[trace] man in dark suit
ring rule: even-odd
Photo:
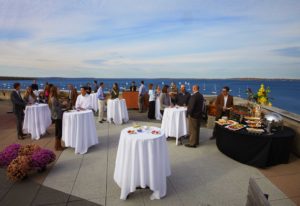
[[[232,108],[234,104],[233,103],[233,96],[229,95],[229,92],[230,90],[228,86],[224,86],[226,87],[223,87],[222,92],[217,98],[215,103],[217,110],[216,120],[220,119],[222,116],[226,116],[229,117],[230,111]]]
[[[24,136],[22,129],[23,122],[24,118],[24,111],[26,104],[23,100],[20,93],[20,83],[15,83],[14,86],[14,91],[12,91],[11,96],[11,101],[13,105],[13,112],[16,116],[17,120],[17,131],[18,139],[24,139],[25,134]]]
[[[199,93],[199,87],[198,85],[194,85],[193,88],[193,93],[189,99],[187,111],[189,120],[189,134],[190,132],[189,143],[184,145],[187,147],[197,147],[199,144],[200,124],[200,123],[202,116],[202,111],[204,102],[204,98],[202,94]]]

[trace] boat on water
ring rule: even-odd
[[[215,85],[214,83],[214,89],[211,93],[216,95],[217,93],[216,83]]]

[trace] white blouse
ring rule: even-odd
[[[153,89],[148,91],[149,97],[149,103],[151,101],[155,101],[155,93]]]
[[[78,109],[76,108],[88,109],[92,109],[91,99],[90,95],[86,94],[85,96],[82,96],[82,94],[78,96],[76,101],[75,108]]]

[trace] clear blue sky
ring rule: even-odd
[[[300,78],[300,0],[248,0],[179,0],[80,0],[43,0],[39,1],[25,0],[0,0],[0,76],[37,76],[86,77],[125,77],[167,77],[220,78],[243,77],[290,78]]]

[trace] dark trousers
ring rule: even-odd
[[[164,110],[160,110],[161,115],[163,116],[164,112]]]
[[[21,136],[22,134],[23,136],[23,125],[24,117],[24,113],[19,113],[15,114],[17,121],[17,134]]]
[[[194,146],[199,145],[200,126],[200,119],[196,119],[191,117],[189,117],[189,131],[190,135],[189,140],[189,144]]]
[[[148,118],[151,119],[155,119],[155,101],[150,101],[149,104]]]
[[[62,119],[56,119],[55,121],[54,119],[55,125],[55,137],[57,137],[59,139],[63,138],[62,137]]]

